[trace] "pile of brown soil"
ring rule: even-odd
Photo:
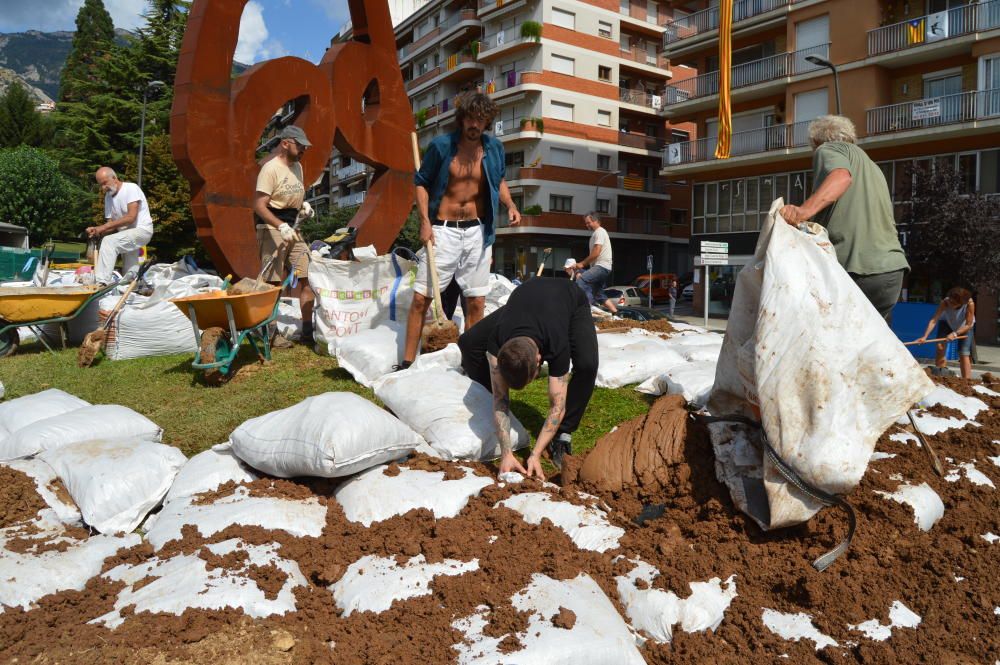
[[[275,287],[267,282],[262,282],[258,288],[256,278],[242,278],[238,281],[226,288],[227,295],[242,295],[256,292],[257,291],[266,291]]]
[[[823,573],[814,570],[809,562],[838,543],[847,528],[842,513],[829,508],[801,526],[766,534],[733,507],[726,490],[715,480],[713,455],[704,429],[694,420],[682,421],[673,399],[656,402],[650,416],[625,423],[581,462],[584,469],[606,459],[621,490],[606,490],[604,476],[558,490],[535,481],[486,487],[456,518],[438,519],[422,508],[365,528],[348,520],[332,495],[333,487],[295,481],[254,481],[251,493],[292,498],[314,495],[328,507],[326,528],[318,538],[300,538],[255,527],[231,527],[206,539],[190,526],[158,555],[199,552],[207,544],[237,537],[253,544],[280,543],[279,556],[296,561],[310,586],[296,589],[297,612],[251,622],[241,612],[189,610],[182,615],[134,613],[115,632],[86,622],[110,610],[121,585],[97,577],[82,592],[65,592],[42,599],[37,609],[0,612],[0,659],[46,663],[109,662],[300,662],[349,664],[454,662],[462,634],[450,624],[488,606],[486,634],[501,638],[514,663],[522,646],[513,632],[525,629],[529,618],[509,601],[537,573],[568,580],[586,571],[625,617],[614,579],[633,568],[624,557],[642,559],[662,571],[651,585],[688,598],[690,582],[734,576],[738,592],[717,631],[689,634],[676,627],[672,644],[647,643],[640,652],[649,663],[745,663],[749,661],[799,663],[994,663],[1000,656],[994,608],[1000,605],[1000,543],[990,544],[981,536],[1000,533],[1000,492],[962,479],[953,483],[936,476],[917,446],[889,440],[895,426],[880,439],[878,450],[896,455],[872,463],[861,484],[848,498],[858,511],[859,526],[851,549]],[[430,562],[479,559],[479,570],[433,579],[430,594],[396,602],[387,612],[340,615],[329,589],[357,559],[370,554],[394,558],[401,563],[421,554]],[[576,489],[585,489],[610,506],[609,521],[625,530],[620,549],[599,553],[577,549],[567,535],[547,520],[531,526],[516,511],[492,506],[517,492],[547,491],[557,498],[579,502]],[[977,468],[1000,487],[1000,469],[986,459],[1000,454],[1000,414],[994,409],[979,415],[981,425],[930,437],[940,455],[960,463],[975,459]],[[927,533],[918,530],[910,508],[878,496],[874,491],[895,491],[902,479],[913,484],[928,483],[947,506],[944,517]],[[839,643],[817,652],[809,639],[791,643],[771,633],[762,623],[763,608],[810,615],[816,627]],[[895,628],[890,639],[878,643],[847,627],[875,618],[887,625],[890,605],[897,599],[922,618],[917,629]],[[631,522],[645,502],[666,504],[664,514],[640,527]],[[148,544],[120,552],[105,564],[143,561],[151,554]],[[543,619],[568,630],[578,619],[563,611]],[[417,457],[413,467],[445,470],[455,464]],[[253,572],[273,592],[273,571]],[[481,474],[491,472],[483,465],[462,463]],[[662,463],[673,471],[662,474],[654,465]]]
[[[439,325],[433,322],[426,323],[423,328],[421,339],[421,351],[424,353],[431,353],[445,348],[450,344],[458,342],[459,335],[457,326],[453,322],[449,321],[443,325]]]
[[[636,328],[655,333],[661,333],[665,335],[670,335],[677,332],[675,328],[665,319],[659,319],[643,322],[627,319],[604,319],[595,321],[596,327],[600,330],[620,330],[624,332],[631,329]]]
[[[9,527],[35,518],[39,511],[45,509],[47,505],[38,492],[34,480],[27,474],[4,465],[0,465],[0,529]]]

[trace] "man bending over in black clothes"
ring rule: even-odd
[[[563,455],[571,453],[571,434],[577,429],[594,389],[598,366],[597,338],[587,297],[573,282],[564,279],[533,278],[513,291],[506,305],[483,319],[459,338],[463,367],[467,375],[493,392],[495,423],[502,453],[499,472],[515,471],[545,479],[539,462],[542,454],[550,444],[553,464],[561,468]],[[521,389],[537,377],[542,360],[548,363],[550,409],[525,468],[514,455],[510,438],[509,388]]]

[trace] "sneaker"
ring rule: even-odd
[[[271,344],[271,348],[276,349],[287,349],[293,347],[293,343],[280,334],[275,334],[272,339]]]
[[[550,444],[550,454],[552,463],[561,470],[564,456],[572,454],[571,439],[571,434],[567,433],[560,433]]]

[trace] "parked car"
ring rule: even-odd
[[[661,312],[651,308],[643,306],[618,307],[618,316],[629,319],[638,321],[663,320],[669,320],[667,316]]]
[[[731,298],[736,284],[731,280],[726,280],[718,279],[712,282],[711,291],[711,299],[718,301]],[[693,300],[694,288],[694,283],[683,286],[681,294],[681,299],[689,302]]]
[[[608,298],[613,300],[616,306],[620,307],[622,306],[641,305],[644,301],[641,294],[634,286],[612,286],[605,288],[605,293]]]
[[[690,283],[683,287],[681,295],[681,299],[689,302],[693,300],[694,288],[694,284]]]
[[[669,300],[669,288],[671,281],[677,279],[677,275],[670,273],[652,273],[652,296],[654,302],[663,302]],[[650,275],[646,274],[637,277],[632,284],[642,295],[644,299],[648,299],[650,290]]]

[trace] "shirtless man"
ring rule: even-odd
[[[486,95],[479,93],[465,93],[456,100],[456,131],[436,138],[429,144],[415,178],[417,207],[421,221],[420,238],[424,244],[434,244],[441,290],[445,290],[455,279],[466,299],[466,329],[482,319],[489,280],[498,204],[502,202],[507,209],[508,221],[511,226],[519,224],[521,216],[513,202],[505,178],[505,157],[502,142],[484,132],[497,113],[496,104]],[[420,259],[407,326],[407,336],[403,359],[397,369],[405,369],[414,361],[427,310],[433,299],[426,256]]]

